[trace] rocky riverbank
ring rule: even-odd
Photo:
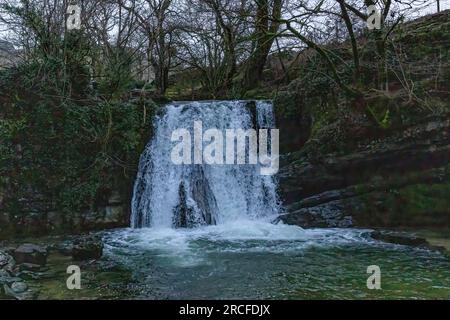
[[[132,280],[129,273],[117,267],[116,264],[103,257],[103,244],[101,234],[90,234],[88,235],[57,237],[49,237],[26,240],[34,243],[12,240],[0,244],[0,299],[15,299],[19,300],[36,299],[90,299],[124,297],[130,291],[126,284],[132,285]],[[72,265],[77,265],[82,271],[82,290],[69,290],[66,285],[67,279],[70,275],[67,268]]]

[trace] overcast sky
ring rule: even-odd
[[[416,12],[414,16],[406,17],[408,19],[413,19],[419,16],[421,16],[432,13],[435,13],[437,10],[436,0],[428,0],[429,4],[429,5],[424,8],[422,8],[418,11]],[[7,38],[8,38],[7,26],[3,25],[0,22],[0,40]],[[441,0],[440,3],[441,11],[450,9],[450,0]],[[287,1],[293,1],[291,0],[284,0]],[[1,0],[0,0],[1,3],[3,1]]]

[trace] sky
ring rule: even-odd
[[[426,15],[428,14],[437,12],[437,6],[436,4],[437,0],[423,0],[429,2],[429,5],[425,8],[420,9],[420,11],[417,11],[414,15],[414,16],[409,17],[405,17],[409,20],[410,19],[418,18],[416,17]],[[7,27],[0,22],[0,40],[4,40],[7,39],[10,34],[7,30]],[[450,9],[450,0],[440,0],[440,3],[441,11]],[[284,0],[287,1],[294,1],[292,0]],[[314,0],[310,1],[314,3]],[[0,0],[1,3],[2,0]]]

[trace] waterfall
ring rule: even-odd
[[[273,217],[279,213],[279,202],[276,191],[277,187],[275,177],[267,175],[261,175],[259,170],[260,164],[231,165],[227,164],[217,165],[198,164],[186,165],[177,165],[172,162],[170,155],[175,142],[171,142],[172,131],[183,128],[193,132],[193,121],[201,121],[204,129],[216,128],[222,131],[229,129],[274,128],[275,122],[271,103],[267,101],[205,101],[203,102],[173,103],[166,105],[162,113],[154,119],[154,135],[146,147],[141,157],[132,200],[131,226],[135,228],[144,227],[192,227],[211,224],[221,224],[242,219],[260,219]]]

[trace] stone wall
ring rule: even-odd
[[[113,191],[104,202],[91,209],[78,212],[63,212],[53,209],[45,199],[36,195],[27,199],[21,199],[24,208],[19,213],[13,214],[0,209],[0,239],[8,239],[9,237],[26,236],[35,236],[66,233],[75,233],[93,230],[98,230],[117,227],[124,227],[129,225],[130,208],[128,204],[117,191]]]

